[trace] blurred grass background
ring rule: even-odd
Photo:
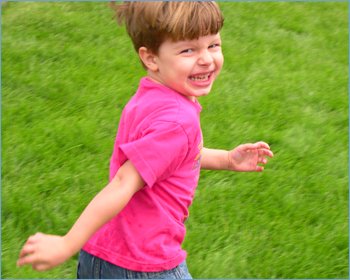
[[[225,17],[225,25],[222,33],[225,62],[224,68],[210,95],[199,100],[203,104],[202,125],[206,146],[228,149],[242,143],[263,140],[269,143],[275,154],[263,174],[204,171],[202,175],[187,225],[187,234],[184,246],[188,252],[188,266],[194,278],[348,278],[348,3],[220,3]],[[51,271],[39,273],[27,268],[16,268],[16,260],[20,249],[27,237],[37,231],[56,234],[65,234],[86,205],[108,181],[108,166],[121,110],[136,89],[140,78],[145,74],[122,27],[117,26],[106,3],[11,3],[2,6],[2,278],[75,278],[76,257]]]

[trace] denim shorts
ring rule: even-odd
[[[192,278],[189,272],[185,261],[173,269],[157,272],[141,272],[125,269],[110,263],[92,255],[82,250],[79,255],[79,259],[77,275],[77,279],[192,279]]]

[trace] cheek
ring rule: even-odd
[[[174,78],[174,81],[178,81],[187,79],[190,76],[192,67],[191,66],[191,65],[184,63],[173,63],[173,64],[169,66],[169,72],[167,73],[171,73],[170,75],[173,80]]]
[[[217,56],[217,65],[219,69],[220,71],[224,63],[224,58],[222,54],[221,52],[221,54]]]

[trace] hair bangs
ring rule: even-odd
[[[163,21],[166,25],[164,32],[169,36],[168,37],[174,41],[197,39],[202,36],[217,34],[222,28],[224,19],[218,6],[215,2],[181,2],[181,4],[177,6],[177,9],[168,9],[172,12],[167,21]]]

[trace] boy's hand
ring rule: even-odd
[[[69,245],[65,238],[61,236],[50,235],[38,233],[28,238],[21,251],[17,263],[18,266],[28,265],[32,265],[32,268],[36,270],[41,271],[47,270],[62,263],[69,258],[75,253],[71,251]]]
[[[107,186],[100,191],[93,199],[85,209],[73,226],[65,236],[50,235],[38,233],[30,237],[24,245],[20,253],[17,263],[18,266],[28,265],[32,265],[33,269],[41,271],[50,269],[62,263],[78,252],[97,230],[121,211],[136,192],[142,189],[145,185],[145,183],[132,162],[128,160],[120,167],[117,173]]]
[[[273,154],[268,144],[264,142],[258,142],[253,144],[244,144],[237,146],[234,150],[229,151],[228,156],[228,168],[229,170],[245,172],[253,171],[260,172],[264,170],[264,166],[267,162],[267,157],[273,157]]]

